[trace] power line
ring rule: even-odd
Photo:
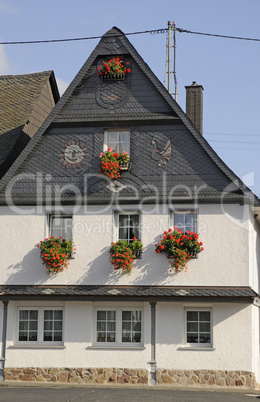
[[[68,38],[58,39],[42,40],[20,41],[12,41],[0,42],[0,45],[12,45],[35,44],[51,43],[64,42],[79,41],[86,40],[101,39],[103,36],[88,36],[90,37]],[[232,36],[228,35],[216,34],[201,32],[192,31],[176,27],[171,29],[173,29],[181,33],[185,33],[192,34],[214,37],[229,39],[252,41],[260,42],[260,38],[254,38],[244,37]],[[168,28],[163,28],[159,29],[142,31],[130,32],[123,35],[127,36],[131,35],[148,34],[146,33],[155,34],[162,34],[168,32]]]
[[[214,136],[234,136],[238,137],[236,136],[249,137],[260,137],[260,134],[249,134],[245,133],[245,134],[227,133],[216,133],[204,132],[204,135],[207,136],[209,135]]]
[[[181,28],[176,28],[177,31],[181,33],[188,33],[192,34],[208,36],[212,37],[216,37],[228,39],[244,40],[251,41],[255,41],[260,42],[260,39],[256,38],[242,37],[226,35],[219,34],[215,34],[200,32],[185,30]]]

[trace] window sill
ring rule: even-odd
[[[16,345],[11,345],[7,348],[10,349],[36,349],[34,348],[41,349],[64,349],[67,347],[63,345],[39,345],[41,344],[34,345],[18,344]]]
[[[107,345],[93,345],[86,348],[87,349],[97,349],[120,350],[144,350],[147,348],[143,346],[132,346],[126,345],[128,346],[120,345],[109,346]]]
[[[214,351],[215,349],[215,348],[211,346],[207,347],[203,347],[197,346],[199,347],[193,346],[182,346],[177,349],[179,350],[184,350],[201,351]]]

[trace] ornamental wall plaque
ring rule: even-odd
[[[65,148],[61,149],[62,153],[62,154],[59,155],[63,158],[59,161],[67,168],[68,168],[72,167],[73,169],[77,167],[79,168],[85,164],[85,159],[87,155],[86,150],[85,144],[79,141],[74,141],[76,140],[69,141],[69,139],[65,145]]]

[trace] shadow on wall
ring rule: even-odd
[[[46,283],[46,269],[42,263],[40,256],[39,249],[35,247],[38,245],[36,244],[34,248],[26,254],[22,260],[16,264],[11,265],[7,267],[7,271],[12,272],[5,283],[10,285],[13,284],[22,285],[30,283],[31,284],[41,284]]]
[[[153,243],[143,249],[143,254],[141,259],[135,259],[131,273],[123,272],[120,270],[115,270],[109,260],[109,252],[110,246],[101,250],[99,255],[88,264],[85,272],[77,282],[77,285],[95,285],[130,285],[134,286],[143,285],[156,285],[165,284],[171,275],[171,281],[175,274],[168,271],[170,267],[168,261],[165,255],[157,255],[155,252],[154,243],[160,241],[160,236],[157,237]]]

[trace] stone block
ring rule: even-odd
[[[57,375],[57,379],[59,383],[60,382],[64,383],[68,381],[68,372],[64,371],[61,372],[60,371]]]
[[[41,382],[45,382],[45,380],[43,376],[44,375],[39,374],[41,375],[36,375],[36,381]]]
[[[4,377],[5,377],[5,381],[19,381],[19,378],[14,376],[11,374],[7,372]]]
[[[32,374],[20,374],[19,376],[19,380],[22,381],[36,381],[36,379],[34,375]]]
[[[38,371],[34,368],[26,368],[23,370],[24,374],[34,374]]]
[[[139,384],[148,384],[148,376],[144,376],[140,378],[137,380],[138,385]]]
[[[61,369],[55,368],[51,368],[48,370],[49,374],[51,374],[56,375],[60,370]]]
[[[100,375],[95,379],[95,383],[103,384],[105,382],[105,378],[104,375]]]
[[[167,374],[165,374],[163,373],[161,377],[162,378],[162,382],[165,383],[174,383],[176,382],[172,377]],[[180,379],[179,377],[178,380]]]
[[[11,374],[15,376],[20,374],[23,373],[22,369],[12,369],[10,370]]]
[[[81,382],[81,377],[77,376],[79,377],[73,377],[69,378],[69,383],[81,383],[82,381]]]
[[[235,380],[235,385],[238,386],[243,386],[243,383],[241,379],[239,380]]]

